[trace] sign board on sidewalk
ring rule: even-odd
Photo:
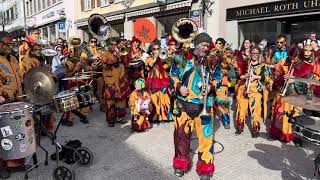
[[[189,13],[189,18],[195,22],[197,24],[198,28],[202,27],[202,20],[201,11],[200,9],[198,10],[190,10]]]

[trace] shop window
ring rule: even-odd
[[[50,7],[51,5],[51,0],[47,0],[47,7]]]
[[[56,2],[56,0],[52,0],[52,4],[55,4]]]
[[[29,15],[29,2],[26,2],[26,14],[28,18]]]
[[[10,21],[13,21],[15,18],[14,12],[14,8],[12,6],[10,9]]]
[[[55,41],[56,35],[56,29],[55,25],[53,25],[49,27],[50,37],[50,41],[53,41],[51,42]]]
[[[277,21],[273,20],[275,21],[264,21],[254,22],[250,22],[239,24],[239,47],[240,47],[244,39],[248,39],[257,43],[259,43],[262,39],[266,39],[269,41],[273,41],[276,39],[277,35],[281,34],[281,21]]]
[[[121,35],[124,31],[124,25],[122,24],[115,24],[111,25],[111,37],[120,37]]]
[[[44,40],[48,40],[48,29],[49,28],[46,27],[42,28],[43,41]]]

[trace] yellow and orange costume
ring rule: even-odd
[[[152,107],[150,101],[150,95],[144,90],[145,83],[143,79],[137,79],[135,83],[136,88],[130,95],[128,103],[131,109],[132,118],[131,122],[133,131],[143,131],[150,127],[149,117],[151,110]]]
[[[255,133],[258,133],[260,130],[260,125],[262,117],[265,120],[267,117],[267,105],[269,93],[272,88],[273,82],[271,78],[271,73],[270,69],[267,65],[259,63],[255,65],[249,65],[249,73],[260,76],[261,78],[260,80],[256,79],[249,83],[250,80],[246,83],[239,86],[237,90],[236,101],[237,99],[237,111],[236,113],[237,129],[240,134],[243,130],[245,120],[249,113],[248,110],[250,110],[251,118],[251,124]],[[248,83],[250,84],[248,91]]]
[[[146,87],[150,95],[151,101],[154,107],[154,112],[156,120],[161,121],[165,120],[169,120],[171,119],[169,111],[170,111],[170,96],[171,98],[170,89],[170,80],[167,74],[163,64],[159,59],[155,59],[153,58],[155,57],[151,56],[145,59],[145,65],[147,68]]]
[[[103,74],[105,86],[104,96],[106,108],[106,119],[110,126],[114,125],[116,121],[120,122],[124,120],[123,119],[126,113],[125,106],[126,108],[126,99],[130,93],[130,87],[127,80],[124,66],[119,60],[118,56],[114,54],[114,52],[107,51],[102,53],[100,57],[103,64]]]
[[[275,74],[277,78],[275,80],[275,91],[277,91],[277,94],[274,100],[272,110],[272,117],[270,125],[269,133],[271,137],[277,138],[281,141],[285,142],[296,141],[296,136],[293,131],[290,123],[288,122],[289,118],[285,113],[290,113],[294,108],[297,110],[293,116],[297,116],[301,115],[301,108],[288,103],[283,99],[285,98],[279,94],[281,94],[281,90],[285,81],[284,75],[289,73],[290,66],[292,68],[293,72],[292,76],[296,77],[307,78],[312,76],[313,66],[303,60],[295,64],[292,64],[288,57],[287,59],[283,59],[277,64]],[[296,93],[299,94],[305,94],[305,86],[303,83],[295,82],[290,85],[286,91],[285,96]]]

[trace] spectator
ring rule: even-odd
[[[64,81],[61,79],[66,78],[67,74],[66,69],[64,65],[64,59],[63,50],[62,46],[58,46],[54,49],[56,50],[58,54],[57,55],[53,57],[52,62],[52,72],[57,76],[59,85],[58,83],[59,92],[66,88],[66,82],[68,81]]]
[[[310,45],[311,43],[311,41],[316,41],[319,47],[320,45],[320,41],[318,40],[317,39],[317,34],[314,32],[310,32],[309,38],[303,42],[305,46],[306,45]]]

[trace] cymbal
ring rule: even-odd
[[[76,74],[80,75],[84,74],[85,75],[98,74],[102,74],[102,72],[92,71],[85,71],[83,72],[76,73]]]
[[[317,85],[319,85],[320,87],[320,81],[315,79],[308,79],[296,77],[292,78],[296,81],[308,84]]]
[[[320,98],[313,96],[312,100],[307,100],[305,95],[294,95],[290,96],[284,97],[284,100],[288,103],[293,105],[296,106],[309,110],[318,111],[320,111]]]
[[[75,76],[67,78],[61,79],[64,80],[86,80],[91,79],[91,76],[85,75],[81,75],[83,76]]]
[[[28,100],[37,105],[44,105],[49,103],[52,101],[55,89],[55,84],[51,74],[46,69],[42,68],[32,68],[31,70],[26,73],[24,80],[24,86],[27,97]]]

